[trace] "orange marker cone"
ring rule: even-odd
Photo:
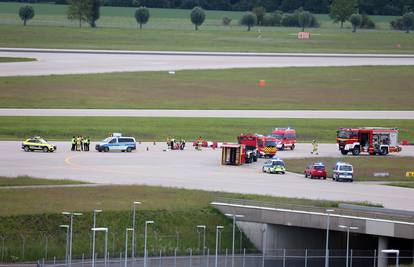
[[[266,81],[264,80],[260,80],[259,83],[260,88],[261,87],[265,87],[266,85]]]

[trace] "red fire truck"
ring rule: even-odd
[[[358,155],[362,152],[368,153],[371,155],[387,155],[388,153],[399,152],[401,151],[401,147],[398,144],[398,136],[399,130],[395,128],[366,127],[365,127],[363,128],[342,128],[338,129],[337,134],[337,142],[340,150],[343,155],[347,155],[349,151],[354,155]]]
[[[245,146],[245,162],[248,163],[256,162],[259,154],[258,147],[258,138],[256,135],[248,134],[241,134],[238,138],[238,144],[241,144]]]
[[[275,138],[276,138],[277,145],[277,149],[279,150],[283,150],[287,148],[289,148],[292,150],[294,150],[296,142],[296,130],[289,127],[287,128],[275,128],[272,132],[271,136]]]
[[[258,139],[258,155],[259,157],[270,158],[274,157],[277,151],[276,144],[277,146],[277,139],[271,136],[256,135]]]

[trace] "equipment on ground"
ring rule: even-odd
[[[285,174],[286,170],[286,167],[284,161],[278,158],[274,159],[271,159],[265,162],[262,168],[262,172],[276,174]]]
[[[56,151],[56,146],[55,146],[52,144],[48,143],[48,141],[44,139],[39,136],[34,136],[36,137],[29,138],[22,142],[22,148],[25,152],[36,151],[36,150],[46,152],[52,152]]]
[[[242,144],[223,144],[222,147],[222,165],[241,165],[245,163],[246,163],[246,146]]]
[[[296,130],[292,128],[289,127],[285,128],[275,128],[270,135],[276,139],[277,147],[277,149],[282,151],[288,148],[292,150],[294,150],[296,143]]]
[[[398,136],[399,130],[396,128],[368,127],[361,128],[342,128],[338,129],[337,134],[337,141],[340,151],[344,156],[350,152],[356,156],[363,152],[367,153],[371,155],[385,155],[396,152],[400,152],[402,149],[398,144]]]

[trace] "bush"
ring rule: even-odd
[[[194,7],[190,15],[191,21],[195,26],[195,30],[197,31],[199,26],[201,26],[203,23],[205,19],[205,11],[200,7]]]
[[[362,22],[360,27],[366,29],[372,29],[376,28],[376,25],[375,24],[370,17],[366,14],[362,14]]]
[[[402,18],[398,18],[390,22],[390,25],[392,29],[397,30],[403,30],[404,27],[403,24]]]
[[[350,21],[352,25],[353,29],[352,32],[356,32],[356,29],[361,26],[362,20],[362,16],[359,14],[355,13],[350,16]]]
[[[146,7],[142,7],[142,6],[138,8],[137,8],[135,12],[135,18],[137,22],[139,25],[140,29],[142,29],[142,25],[147,23],[149,19],[150,15],[149,11]]]
[[[225,26],[229,26],[231,23],[232,19],[226,16],[222,18],[222,24]]]
[[[283,14],[280,22],[281,26],[288,27],[301,27],[300,23],[299,22],[299,16],[303,10],[299,9],[300,10],[296,10],[294,13],[290,14]],[[310,22],[308,26],[306,27],[312,28],[316,28],[320,27],[320,25],[316,17],[311,13],[309,13],[310,17]]]
[[[263,25],[266,26],[280,26],[281,21],[282,17],[283,14],[279,11],[274,11],[276,12],[270,13],[265,14],[264,18],[263,19]]]
[[[251,27],[257,23],[257,19],[255,14],[251,12],[246,12],[243,16],[240,22],[240,24],[248,27],[248,31],[250,31]]]

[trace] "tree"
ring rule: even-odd
[[[82,25],[82,21],[87,21],[90,16],[91,16],[92,4],[92,0],[70,0],[70,4],[68,10],[68,19],[73,20],[79,20],[79,27],[80,29]]]
[[[205,11],[200,7],[194,7],[192,11],[191,12],[191,20],[194,25],[195,25],[195,29],[196,31],[198,30],[198,26],[201,26],[203,23],[205,19]]]
[[[145,7],[140,6],[135,12],[135,18],[137,22],[139,25],[140,29],[142,29],[142,25],[147,23],[149,19],[150,15],[149,10]]]
[[[355,13],[350,16],[350,21],[352,25],[353,29],[352,32],[356,32],[356,29],[361,26],[362,20],[362,16],[359,14]]]
[[[349,19],[349,18],[355,11],[357,3],[356,0],[334,0],[331,6],[330,11],[330,16],[334,21],[335,23],[340,22],[341,22],[341,28],[343,28],[343,23]]]
[[[410,29],[412,29],[414,25],[414,13],[412,12],[408,12],[403,15],[402,20],[403,25],[406,31],[406,33],[409,33]]]
[[[252,11],[256,16],[257,20],[257,24],[260,25],[264,24],[263,23],[263,20],[266,13],[266,11],[264,7],[260,6],[253,8]]]
[[[256,24],[257,19],[255,14],[251,12],[246,12],[243,16],[240,23],[243,25],[248,27],[248,31],[250,31],[251,27]]]
[[[23,21],[23,25],[26,26],[26,21],[32,19],[35,15],[35,13],[33,7],[26,5],[27,6],[22,6],[19,10],[19,15],[22,21]]]
[[[311,24],[312,20],[312,14],[308,11],[301,11],[298,16],[298,23],[301,28],[302,26],[302,33],[305,29],[305,27],[307,27]]]
[[[91,9],[89,14],[87,20],[91,27],[94,28],[96,27],[96,22],[100,17],[100,12],[101,0],[92,0],[91,3]]]

